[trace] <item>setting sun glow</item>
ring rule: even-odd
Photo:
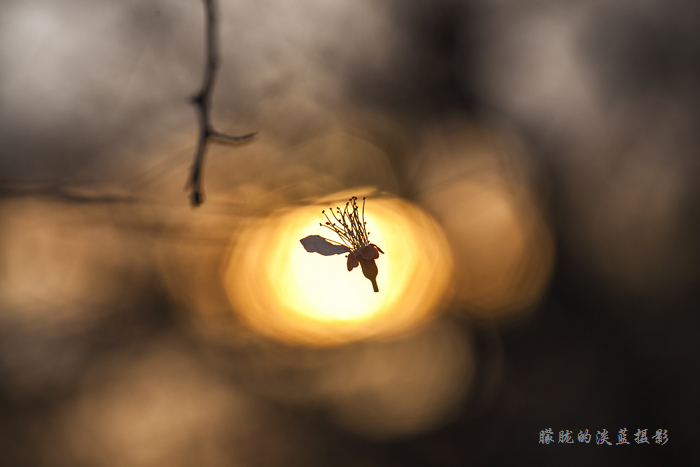
[[[224,274],[225,288],[235,311],[254,329],[265,336],[289,342],[313,345],[334,345],[368,337],[401,333],[425,321],[437,308],[448,292],[452,270],[451,254],[440,228],[430,217],[418,208],[402,200],[386,197],[367,199],[366,218],[370,241],[386,252],[377,259],[379,293],[374,293],[371,285],[358,268],[348,273],[345,255],[325,256],[305,251],[299,240],[309,235],[320,235],[336,241],[335,234],[319,225],[322,220],[321,210],[346,204],[341,198],[335,196],[334,201],[289,209],[249,225],[235,240]]]

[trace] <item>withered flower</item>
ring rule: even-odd
[[[364,219],[365,198],[363,198],[362,214],[360,215],[356,197],[352,197],[346,204],[343,210],[338,207],[330,210],[333,220],[326,214],[325,210],[321,212],[326,218],[328,222],[319,224],[333,231],[341,238],[341,243],[316,235],[308,236],[300,240],[307,252],[315,252],[327,256],[347,253],[347,267],[349,272],[359,265],[364,275],[372,284],[374,292],[378,292],[378,286],[376,280],[378,269],[375,261],[383,251],[376,245],[369,242],[369,234],[366,230],[366,223]]]

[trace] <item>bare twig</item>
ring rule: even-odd
[[[210,138],[229,144],[241,143],[249,140],[255,136],[257,132],[237,136],[229,135],[216,131],[210,121],[211,96],[218,64],[218,52],[216,36],[216,17],[215,0],[204,0],[206,12],[206,35],[207,59],[203,84],[201,89],[197,95],[193,96],[192,101],[197,108],[199,117],[200,133],[197,149],[185,190],[190,190],[190,201],[192,206],[196,207],[203,203],[202,176],[203,163],[207,145]]]

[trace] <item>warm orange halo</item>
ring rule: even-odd
[[[250,225],[237,237],[224,272],[224,285],[235,311],[258,333],[282,341],[312,345],[328,345],[344,343],[372,336],[388,335],[403,332],[425,321],[436,309],[447,294],[452,274],[452,260],[448,245],[438,225],[425,213],[417,207],[397,198],[382,197],[367,199],[366,220],[371,242],[380,246],[386,254],[377,259],[379,293],[374,293],[371,284],[358,269],[348,273],[345,255],[327,256],[306,252],[298,240],[316,234],[335,240],[334,233],[318,225],[323,219],[320,211],[332,205],[344,205],[345,201],[290,208]]]

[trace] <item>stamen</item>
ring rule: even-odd
[[[357,197],[352,197],[346,204],[343,210],[338,207],[329,209],[334,220],[333,222],[323,209],[322,214],[326,217],[327,221],[323,226],[335,232],[346,245],[354,250],[358,249],[369,244],[368,236],[369,234],[366,230],[366,223],[364,216],[365,198],[363,198],[362,219],[360,219],[359,208],[356,203]]]

